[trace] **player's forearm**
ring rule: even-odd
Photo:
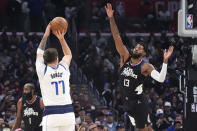
[[[65,39],[61,39],[58,41],[60,41],[64,55],[68,55],[72,56],[71,50],[70,49]]]
[[[47,39],[48,37],[44,35],[40,43],[38,48],[42,50],[45,50],[46,45],[47,41]]]
[[[114,37],[118,35],[119,35],[119,31],[115,21],[114,17],[111,17],[110,20],[110,26],[112,33],[112,34]]]
[[[125,48],[119,33],[119,31],[114,18],[113,16],[111,19],[110,17],[110,26],[111,30],[115,43],[116,48],[119,54],[124,54],[125,52]]]
[[[151,75],[151,77],[157,81],[162,83],[162,81],[163,83],[166,77],[167,71],[167,64],[165,63],[163,63],[162,68],[160,72],[160,74],[158,71],[154,70],[152,70]]]

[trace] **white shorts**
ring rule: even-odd
[[[73,112],[69,113],[61,114],[53,114],[44,116],[42,121],[43,131],[75,131],[75,116]]]

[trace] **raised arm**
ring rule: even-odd
[[[168,60],[172,54],[173,52],[174,47],[172,46],[170,46],[167,52],[167,50],[164,51],[164,56],[162,68],[160,72],[159,72],[156,70],[155,69],[151,64],[147,63],[144,64],[142,68],[142,74],[144,74],[146,76],[150,75],[151,77],[157,81],[162,83],[162,81],[163,83],[166,77],[167,71],[167,66]]]
[[[120,56],[120,67],[122,66],[129,57],[130,55],[127,49],[124,45],[120,36],[119,31],[116,24],[114,17],[114,10],[112,10],[112,7],[110,3],[107,3],[107,6],[105,6],[106,12],[109,18],[110,22],[110,26],[112,33],[115,43],[116,48]]]
[[[18,128],[20,128],[22,117],[21,110],[22,112],[22,98],[20,98],[17,104],[17,115],[14,125],[12,129],[12,131],[14,131]]]
[[[62,47],[63,52],[64,54],[64,58],[63,56],[62,62],[68,66],[69,68],[72,57],[72,54],[70,49],[64,37],[65,33],[65,32],[56,31],[54,34],[55,34],[55,35],[59,40]]]
[[[49,38],[50,32],[50,25],[49,23],[46,29],[42,39],[37,50],[37,60],[39,57],[43,57],[44,51],[46,46],[47,40],[48,36]]]

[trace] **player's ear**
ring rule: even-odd
[[[31,89],[33,90],[31,91],[33,96],[35,93],[35,89]]]
[[[143,56],[146,56],[146,52],[144,50],[142,53]]]

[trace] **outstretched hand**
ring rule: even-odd
[[[48,24],[45,31],[44,36],[49,37],[51,28],[50,24]]]
[[[56,37],[60,40],[63,40],[64,38],[65,32],[62,32],[58,30],[54,32],[53,32]]]
[[[106,7],[105,5],[106,12],[109,18],[112,18],[114,13],[114,9],[113,11],[112,6],[110,3],[107,3]]]
[[[167,60],[168,62],[168,60],[172,54],[174,49],[174,46],[170,46],[168,50],[165,49],[164,54],[164,60]]]

